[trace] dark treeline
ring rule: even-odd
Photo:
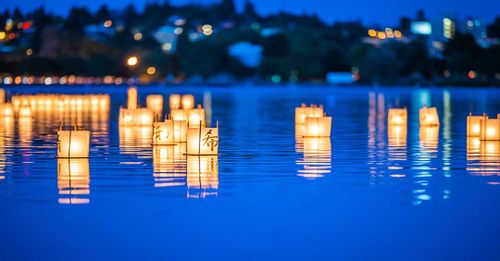
[[[410,18],[402,18],[400,24],[392,27],[401,31],[403,35],[402,39],[370,40],[367,34],[368,28],[359,21],[328,24],[314,15],[295,15],[283,12],[267,16],[258,15],[250,1],[246,2],[243,12],[237,13],[233,0],[224,0],[217,4],[173,6],[166,1],[162,3],[148,3],[141,13],[132,4],[121,10],[111,10],[103,6],[93,13],[84,7],[73,7],[66,18],[54,15],[41,8],[29,13],[22,13],[19,9],[7,10],[0,14],[0,26],[13,21],[12,39],[0,41],[0,73],[15,75],[62,75],[143,77],[148,80],[181,80],[197,78],[206,80],[222,76],[235,80],[246,79],[262,80],[277,79],[281,81],[324,81],[329,72],[355,72],[359,77],[359,82],[369,84],[498,84],[500,77],[500,45],[494,43],[488,47],[481,47],[472,35],[458,32],[450,40],[444,41],[443,51],[438,55],[430,55],[428,37],[411,35],[408,26]],[[231,46],[243,42],[259,49],[258,65],[249,65],[230,53]],[[154,35],[165,26],[182,30],[174,39],[175,48],[167,49]],[[488,27],[488,38],[500,38],[500,18]],[[129,56],[137,56],[140,62],[135,66],[127,66],[126,61]],[[206,24],[213,26],[213,33],[204,36],[201,27]],[[31,21],[31,28],[24,30],[17,23]],[[155,67],[155,74],[147,74],[148,67]],[[113,23],[108,27],[102,25],[109,20]],[[5,39],[12,33],[6,32]]]

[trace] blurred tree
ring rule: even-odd
[[[456,33],[455,37],[446,43],[444,53],[445,58],[447,62],[447,67],[453,72],[463,73],[477,68],[477,58],[481,55],[482,51],[481,47],[477,44],[473,36],[469,34]]]

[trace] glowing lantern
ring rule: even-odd
[[[130,109],[135,109],[137,108],[138,98],[137,89],[134,87],[130,87],[127,92],[127,98],[128,96],[127,104],[127,108]]]
[[[218,189],[218,160],[217,156],[187,156],[187,182],[188,188],[213,189]]]
[[[174,109],[180,109],[181,107],[181,95],[177,94],[171,94],[169,97],[169,106],[171,110]]]
[[[143,126],[152,125],[154,120],[154,116],[152,111],[146,108],[132,109],[128,109],[120,108],[119,117],[119,125],[136,126]]]
[[[179,109],[172,109],[170,113],[173,120],[182,121],[180,120],[188,121],[187,110]]]
[[[479,137],[481,133],[480,129],[481,131],[480,121],[488,119],[489,118],[485,115],[479,116],[473,116],[470,114],[467,118],[467,136],[470,137]]]
[[[207,128],[201,127],[203,128],[188,128],[187,133],[187,155],[217,155],[218,153],[219,140],[218,131],[218,127],[214,128]]]
[[[309,117],[322,117],[324,113],[322,107],[316,107],[315,105],[311,105],[311,107],[308,107],[304,104],[303,104],[299,107],[295,108],[295,124],[305,124],[306,118]]]
[[[190,128],[194,128],[205,127],[205,111],[202,107],[201,109],[201,105],[198,105],[198,108],[194,109],[187,110],[187,115],[188,125]]]
[[[174,141],[176,142],[180,142],[182,143],[187,141],[187,122],[183,120],[173,120],[174,124]]]
[[[60,195],[68,195],[68,198],[61,198],[57,201],[61,204],[84,204],[89,203],[89,198],[79,198],[75,196],[87,195],[90,194],[90,185],[89,164],[88,159],[58,159],[58,187]]]
[[[480,140],[483,141],[500,141],[500,119],[481,119],[480,122]]]
[[[4,89],[0,89],[0,104],[5,103],[5,91]]]
[[[166,120],[163,122],[155,122],[153,125],[153,145],[172,145],[174,142],[174,122],[171,120]]]
[[[31,118],[32,114],[31,111],[31,107],[29,106],[22,106],[21,108],[20,106],[19,113],[19,118]]]
[[[57,134],[58,134],[58,158],[88,158],[89,154],[90,136],[90,131],[82,130],[76,130],[76,127],[75,130],[59,130]]]
[[[7,117],[13,117],[14,115],[14,108],[13,104],[9,103],[2,103],[4,104],[0,104],[0,116]]]
[[[324,116],[326,117],[307,117],[305,121],[305,137],[330,137],[331,129],[331,125],[332,119],[333,118],[329,117]]]
[[[420,126],[439,126],[439,119],[436,107],[424,107],[420,109],[419,114],[420,122]]]
[[[148,95],[146,98],[146,100],[147,108],[151,110],[155,115],[161,115],[163,112],[163,96],[161,95]]]
[[[407,109],[405,108],[392,108],[388,110],[388,125],[407,125]]]
[[[185,109],[193,109],[195,104],[194,96],[189,94],[187,95],[182,95],[182,108]]]

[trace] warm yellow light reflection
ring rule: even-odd
[[[150,148],[152,143],[152,138],[153,130],[151,126],[119,126],[119,146],[123,153],[129,154],[134,154],[141,151],[145,148]]]
[[[330,117],[307,117],[305,121],[305,132],[304,136],[307,137],[330,137],[331,129],[332,118]]]
[[[218,179],[218,160],[217,156],[187,156],[187,181],[188,189],[196,188],[199,189],[218,189],[219,180]]]
[[[7,117],[13,117],[14,115],[14,107],[12,103],[4,103],[0,104],[0,116]]]
[[[181,186],[185,185],[186,169],[186,163],[183,148],[185,149],[185,146],[176,145],[178,146],[157,146],[153,148],[153,172],[155,187],[162,187]]]
[[[419,112],[420,126],[439,126],[439,119],[436,107],[422,107]]]
[[[147,108],[129,109],[120,108],[119,115],[119,125],[130,126],[150,126],[153,124],[154,118],[153,112]]]
[[[388,145],[392,147],[405,147],[407,144],[407,128],[406,126],[394,125],[389,125],[388,128]]]
[[[331,141],[329,137],[323,137],[319,138],[315,137],[307,137],[303,139],[303,159],[297,161],[297,165],[303,165],[303,169],[298,171],[298,175],[307,178],[312,179],[322,177],[326,174],[331,173]]]
[[[304,104],[303,104],[299,107],[295,108],[295,124],[305,124],[305,122],[307,117],[322,117],[324,114],[322,106],[318,107],[314,105],[311,105],[311,107],[308,107]]]
[[[431,148],[435,149],[438,147],[439,135],[439,126],[421,126],[420,129],[420,143],[422,147],[427,148]]]
[[[201,127],[203,128],[188,128],[187,133],[187,155],[218,155],[219,140],[218,131],[218,127],[212,128],[207,128]]]
[[[485,120],[489,118],[486,115],[478,116],[469,115],[467,118],[467,136],[470,137],[479,137],[481,133],[480,130],[480,121],[484,119]]]
[[[59,193],[62,197],[57,201],[61,204],[86,204],[91,201],[87,198],[82,197],[82,195],[90,195],[90,185],[89,164],[88,159],[58,159],[58,187]]]
[[[0,104],[6,103],[5,102],[5,90],[1,88],[0,89]]]

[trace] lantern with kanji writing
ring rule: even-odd
[[[208,128],[203,127],[199,128],[188,128],[187,133],[187,155],[218,155],[219,140],[218,131],[218,127],[212,128]]]
[[[330,117],[325,116],[323,117],[307,117],[305,121],[305,132],[304,136],[307,137],[330,137],[331,129],[332,118]]]
[[[467,136],[470,137],[479,137],[481,133],[480,129],[481,131],[480,121],[484,119],[484,120],[488,119],[488,116],[484,115],[478,116],[474,116],[471,114],[470,113],[468,117],[467,115]]]
[[[174,144],[174,124],[173,120],[166,120],[163,122],[155,122],[153,125],[153,145],[170,145]]]
[[[137,108],[138,98],[137,89],[134,87],[130,87],[127,92],[128,97],[127,104],[127,108],[130,109],[135,109]]]
[[[318,107],[314,105],[311,105],[311,107],[308,107],[304,104],[303,104],[299,107],[295,108],[295,124],[305,124],[305,122],[307,117],[322,117],[324,113],[322,106]]]
[[[181,107],[181,95],[177,94],[171,94],[169,97],[169,106],[170,110],[176,109],[180,109]]]
[[[70,130],[62,130],[62,129],[57,132],[58,138],[58,158],[88,158],[89,154],[90,138],[90,131],[84,130],[79,130],[75,127],[74,129]]]
[[[187,95],[182,95],[182,108],[185,109],[193,109],[195,105],[195,103],[194,96],[190,94],[185,94]]]
[[[420,126],[439,126],[439,119],[436,107],[422,107],[419,112]]]
[[[407,109],[405,108],[392,108],[388,110],[388,125],[398,125],[402,126],[403,125],[407,125]]]
[[[500,141],[500,119],[496,118],[494,119],[481,119],[480,122],[480,140],[483,141]]]

